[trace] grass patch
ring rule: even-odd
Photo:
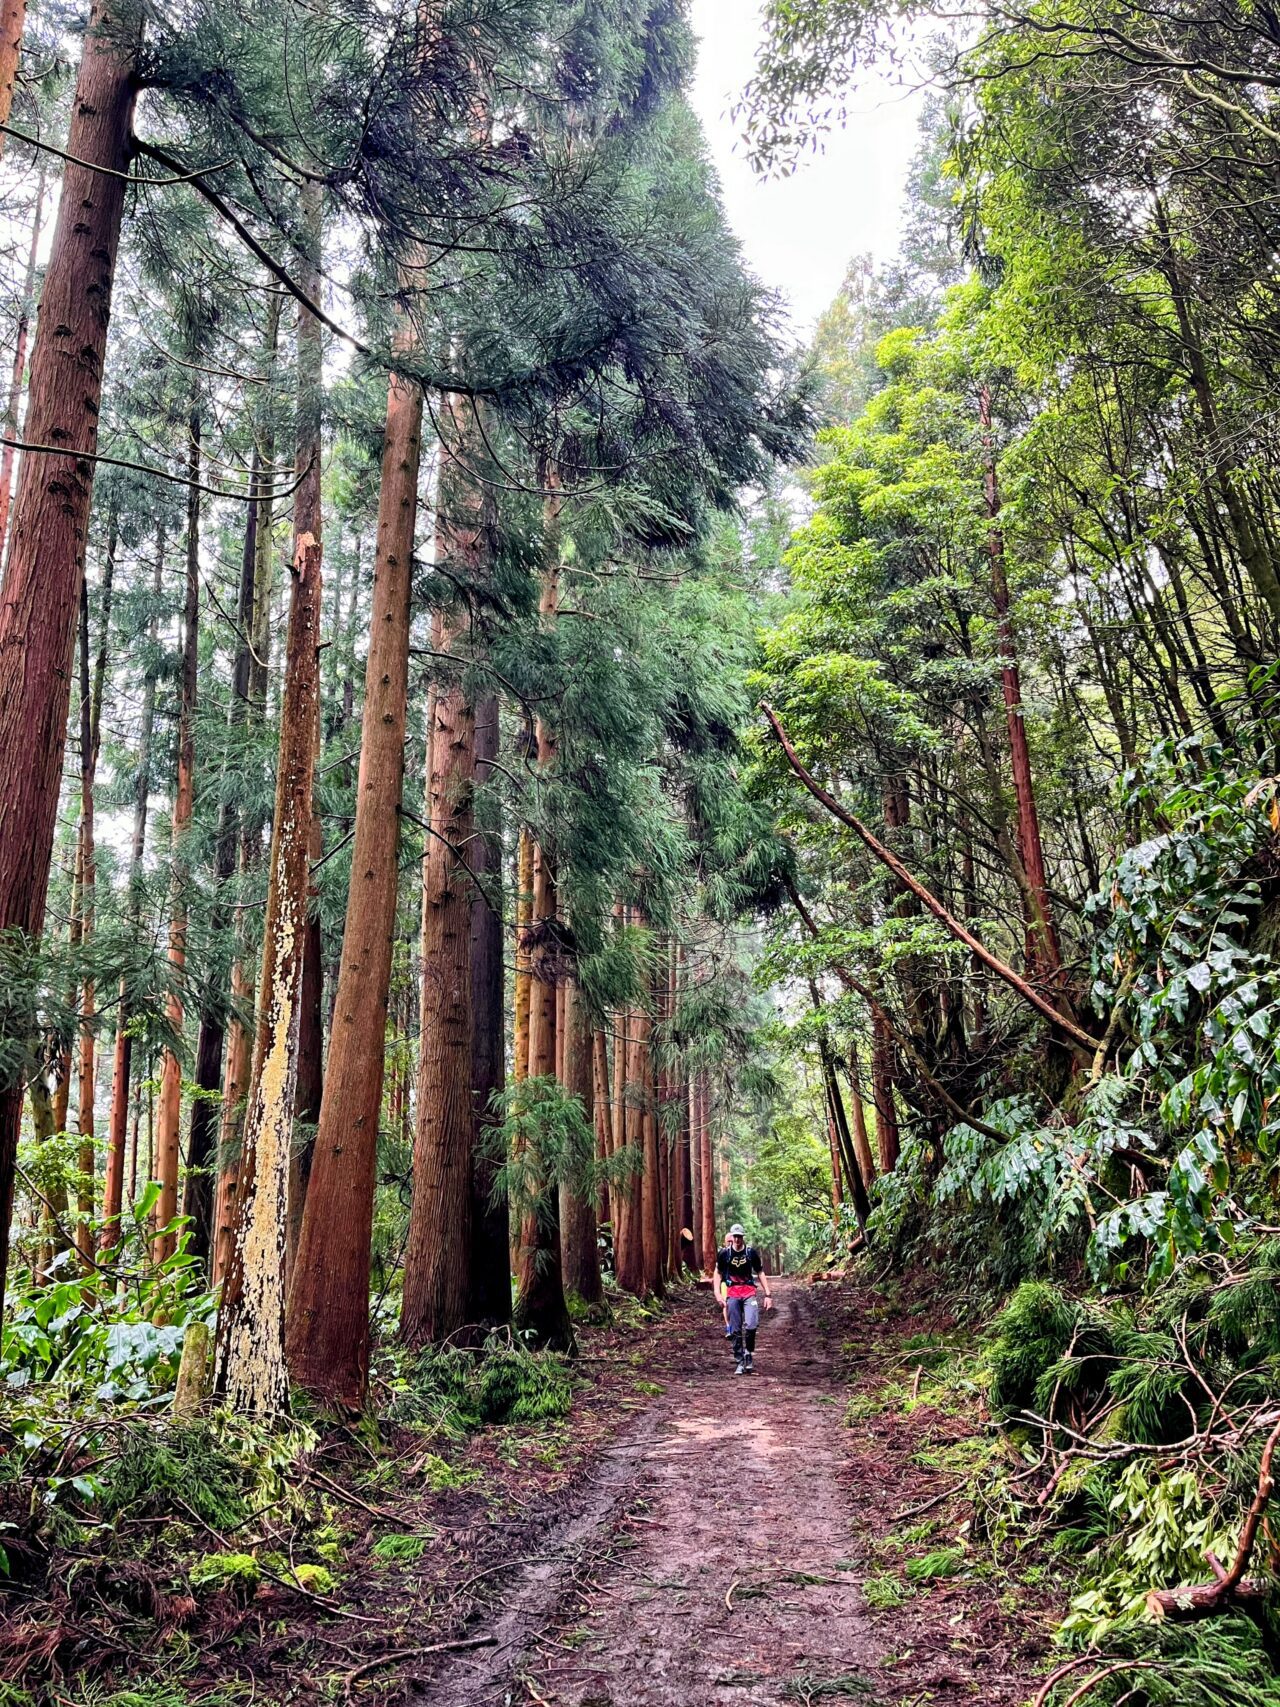
[[[913,1590],[904,1585],[896,1573],[884,1572],[869,1577],[862,1583],[862,1592],[867,1605],[876,1610],[892,1609],[902,1604],[912,1596]]]
[[[923,1582],[953,1577],[959,1574],[965,1564],[965,1554],[958,1548],[943,1547],[921,1557],[907,1561],[904,1567],[905,1577],[912,1582]]]
[[[423,1461],[422,1471],[432,1492],[444,1492],[464,1489],[480,1479],[480,1471],[476,1469],[459,1469],[449,1464],[445,1459],[430,1453]]]

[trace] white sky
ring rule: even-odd
[[[870,252],[877,260],[891,260],[898,243],[902,196],[909,161],[916,148],[920,99],[887,85],[869,87],[853,98],[847,127],[828,136],[824,153],[807,158],[790,179],[760,181],[749,166],[728,111],[752,74],[759,32],[757,0],[692,0],[692,20],[702,44],[692,97],[722,179],[726,209],[751,267],[766,285],[780,292],[791,304],[792,330],[803,338],[835,295],[852,255]]]

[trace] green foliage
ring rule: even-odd
[[[991,1380],[990,1395],[993,1406],[1007,1415],[1030,1406],[1040,1394],[1046,1372],[1056,1366],[1072,1341],[1079,1319],[1079,1307],[1068,1300],[1057,1287],[1047,1282],[1028,1282],[1021,1285],[997,1319],[990,1351]]]
[[[1075,1669],[1050,1695],[1050,1707],[1059,1707],[1094,1674],[1100,1683],[1087,1699],[1112,1707],[1125,1700],[1133,1707],[1278,1707],[1280,1690],[1259,1626],[1241,1614],[1228,1614],[1203,1625],[1115,1628],[1106,1639],[1107,1662],[1101,1656]],[[1106,1679],[1099,1675],[1114,1666]]]
[[[244,1464],[218,1437],[212,1424],[198,1422],[153,1429],[138,1424],[126,1430],[121,1450],[110,1470],[102,1477],[101,1508],[107,1520],[160,1516],[185,1509],[217,1531],[229,1531],[243,1522],[248,1512],[248,1480]]]
[[[72,1398],[92,1393],[99,1400],[157,1401],[172,1392],[186,1323],[211,1319],[215,1306],[185,1232],[180,1233],[176,1253],[157,1266],[149,1261],[146,1245],[154,1232],[149,1220],[159,1189],[153,1182],[126,1214],[124,1235],[88,1274],[71,1276],[78,1262],[70,1250],[55,1257],[37,1285],[10,1282],[0,1354],[0,1372],[11,1395],[34,1383],[56,1383]]]
[[[481,1361],[477,1391],[479,1419],[486,1424],[539,1422],[559,1419],[568,1414],[571,1398],[571,1383],[563,1363],[550,1355],[537,1355],[513,1348],[492,1352]]]
[[[395,1420],[432,1425],[454,1436],[487,1426],[555,1421],[569,1414],[572,1393],[571,1380],[562,1360],[554,1354],[533,1352],[492,1340],[479,1354],[448,1346],[423,1348],[405,1375],[390,1413]]]
[[[394,1533],[382,1537],[373,1545],[372,1552],[374,1557],[384,1564],[414,1564],[422,1555],[432,1537],[420,1534]]]
[[[261,1568],[254,1555],[241,1553],[210,1553],[197,1560],[190,1573],[190,1582],[195,1589],[228,1590],[244,1600],[252,1598],[261,1580]]]
[[[932,1551],[918,1558],[907,1560],[904,1566],[904,1574],[909,1582],[926,1582],[955,1576],[964,1568],[965,1556],[961,1549],[954,1547],[943,1547]]]

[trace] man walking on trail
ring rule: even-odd
[[[752,1373],[759,1308],[756,1292],[758,1281],[764,1292],[766,1310],[774,1306],[759,1250],[746,1244],[744,1227],[735,1223],[730,1229],[728,1243],[718,1251],[713,1279],[717,1302],[721,1305],[735,1357],[735,1374]]]

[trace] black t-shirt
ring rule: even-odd
[[[755,1285],[763,1266],[760,1254],[755,1247],[746,1244],[741,1252],[735,1250],[731,1244],[718,1250],[717,1265],[723,1285]]]

